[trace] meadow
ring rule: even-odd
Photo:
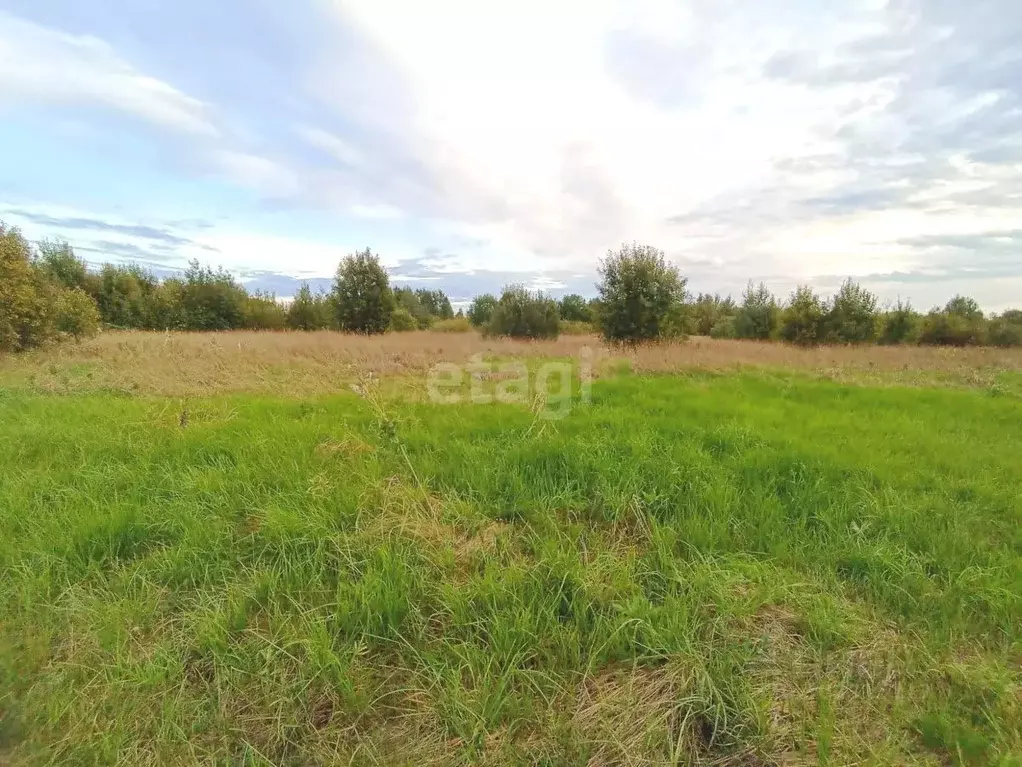
[[[474,333],[404,333],[368,338],[329,333],[105,333],[92,340],[0,358],[0,764],[449,765],[579,765],[1022,764],[1022,350],[855,346],[799,349],[779,344],[704,339],[619,350],[580,335],[539,342],[486,339]],[[538,391],[521,404],[437,404],[427,395],[426,376],[435,364],[520,360],[532,371],[549,363],[577,365],[583,347],[593,359],[591,392],[576,374],[569,391]],[[565,418],[545,417],[566,401]]]

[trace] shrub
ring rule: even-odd
[[[679,275],[677,268],[667,262],[663,252],[650,246],[634,244],[622,246],[616,253],[611,251],[601,263],[599,269],[601,280],[597,287],[600,295],[600,327],[604,338],[613,341],[637,342],[684,334],[684,325],[678,321],[686,293],[686,280]]]
[[[809,286],[799,286],[792,294],[787,307],[783,311],[779,336],[789,343],[805,346],[819,345],[823,337],[825,310],[822,301]]]
[[[712,327],[709,334],[711,338],[718,339],[734,339],[738,338],[737,321],[737,316],[722,316]]]
[[[559,319],[557,302],[540,292],[531,292],[521,285],[512,285],[504,289],[487,327],[487,333],[494,335],[537,339],[556,338],[559,333]]]
[[[94,300],[82,289],[78,287],[61,289],[56,296],[55,321],[56,330],[61,333],[69,335],[77,339],[90,337],[98,334],[101,319],[98,308]]]
[[[988,339],[991,344],[1003,347],[1022,346],[1022,311],[1016,310],[1007,310],[990,322],[988,328]]]
[[[0,352],[14,352],[40,345],[55,335],[54,315],[55,290],[43,271],[33,265],[31,248],[19,231],[0,223]]]
[[[1009,347],[1022,346],[1022,324],[1012,323],[999,318],[990,322],[988,330],[988,339],[990,344],[1001,347]]]
[[[379,257],[367,249],[348,256],[339,264],[332,295],[334,302],[338,327],[345,331],[368,334],[382,333],[388,328],[395,305],[394,295],[389,285],[388,275],[379,262]]]
[[[192,260],[185,272],[182,284],[181,298],[185,327],[189,330],[226,330],[243,327],[248,296],[244,288],[235,281],[232,275],[221,268],[215,271],[208,267],[202,267],[197,260]]]
[[[434,323],[431,329],[438,332],[454,333],[467,332],[471,332],[473,326],[465,316],[457,317],[438,321]]]
[[[449,299],[443,291],[439,289],[435,290],[419,289],[414,291],[419,303],[429,317],[444,320],[454,318],[454,313]]]
[[[497,305],[497,298],[491,294],[485,294],[480,296],[475,297],[469,307],[467,314],[470,323],[475,327],[481,328],[487,326]]]
[[[733,316],[737,313],[738,307],[730,296],[723,298],[718,294],[705,294],[701,293],[689,307],[690,332],[696,335],[707,336],[711,335],[713,327],[726,317]]]
[[[85,288],[89,282],[89,275],[85,261],[77,257],[70,245],[66,242],[51,241],[47,240],[39,243],[37,262],[56,284],[66,288]]]
[[[984,344],[987,339],[987,324],[977,303],[973,299],[957,295],[946,304],[943,310],[933,309],[922,322],[919,341],[923,344],[955,346],[971,346]]]
[[[861,286],[849,277],[842,284],[838,292],[831,301],[825,322],[826,326],[826,341],[848,343],[867,343],[876,340],[878,332],[878,300],[876,295]]]
[[[395,307],[404,309],[413,319],[418,329],[427,329],[432,325],[434,318],[422,301],[417,291],[407,287],[394,288]]]
[[[244,313],[244,327],[249,329],[262,330],[281,330],[285,327],[286,317],[286,310],[272,293],[257,292],[246,297]]]
[[[735,316],[734,337],[750,339],[768,340],[776,335],[780,324],[780,309],[773,295],[762,282],[757,287],[750,281],[743,295],[743,301]]]
[[[312,331],[328,328],[331,324],[332,314],[329,299],[324,293],[313,294],[307,283],[303,282],[287,309],[285,320],[285,326],[290,329],[305,331]]]
[[[588,323],[592,322],[593,314],[589,303],[580,294],[570,294],[563,297],[559,303],[559,315],[562,321]]]
[[[914,342],[918,339],[919,333],[920,318],[908,302],[902,303],[900,298],[896,305],[882,315],[880,323],[881,326],[879,340],[881,344],[889,345]]]
[[[159,285],[158,280],[150,273],[137,265],[120,266],[105,264],[90,289],[99,309],[103,324],[121,328],[139,328],[147,326],[146,319],[152,313],[148,304]]]
[[[412,314],[406,308],[398,306],[392,313],[390,320],[390,330],[396,332],[405,332],[417,330],[419,326]]]

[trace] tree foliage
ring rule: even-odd
[[[679,273],[676,267],[668,263],[663,252],[651,246],[634,243],[622,245],[618,251],[610,251],[599,267],[600,281],[597,285],[600,303],[599,318],[600,328],[604,337],[612,341],[639,342],[684,334],[683,310],[686,293],[686,281]]]
[[[790,343],[805,346],[813,346],[821,343],[824,333],[824,321],[826,317],[826,311],[822,300],[808,285],[799,286],[792,294],[783,312],[779,334],[782,339]]]
[[[767,340],[776,336],[780,323],[781,311],[776,299],[763,282],[756,286],[750,281],[744,293],[742,302],[735,317],[734,327],[735,337],[748,339]]]
[[[834,342],[851,343],[868,343],[876,340],[878,332],[878,301],[877,296],[849,277],[842,284],[839,290],[831,300],[826,319],[826,340]]]
[[[484,294],[474,298],[469,307],[467,314],[470,324],[475,327],[480,328],[488,325],[498,302],[497,298],[491,294]]]
[[[505,287],[487,326],[487,332],[493,335],[537,339],[557,338],[559,332],[559,318],[557,302],[541,292],[531,292],[521,285],[512,285]]]
[[[367,334],[376,334],[385,332],[389,326],[392,313],[395,307],[394,295],[390,287],[388,275],[379,262],[379,257],[367,248],[344,258],[338,269],[333,288],[333,296],[338,326],[345,331]]]

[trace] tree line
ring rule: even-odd
[[[763,283],[748,286],[739,300],[717,294],[688,294],[686,280],[659,249],[639,244],[623,245],[600,262],[596,299],[570,294],[559,300],[517,284],[505,287],[500,296],[488,294],[475,297],[466,313],[455,312],[444,291],[391,286],[387,272],[369,248],[342,259],[330,291],[313,292],[305,282],[288,304],[271,294],[247,289],[228,272],[191,262],[181,276],[160,279],[139,265],[105,265],[93,272],[66,242],[29,243],[18,230],[0,224],[0,352],[27,349],[61,337],[88,337],[103,328],[210,331],[240,329],[312,331],[328,329],[367,334],[429,329],[465,331],[475,328],[486,334],[522,338],[555,338],[561,333],[599,332],[607,341],[629,343],[682,338],[694,334],[721,338],[777,340],[805,346],[840,343],[1022,346],[1022,311],[1014,310],[987,317],[973,299],[959,296],[923,315],[905,302],[882,308],[877,296],[849,278],[834,296],[825,299],[808,286],[800,286],[785,300],[778,300]]]

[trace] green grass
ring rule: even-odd
[[[1009,391],[844,386],[786,374],[617,377],[594,383],[592,403],[555,422],[511,405],[444,406],[344,394],[305,402],[240,396],[182,402],[102,393],[51,396],[20,390],[0,391],[0,764],[426,764],[909,763],[1022,764],[1020,661],[1022,604],[1022,402]]]

